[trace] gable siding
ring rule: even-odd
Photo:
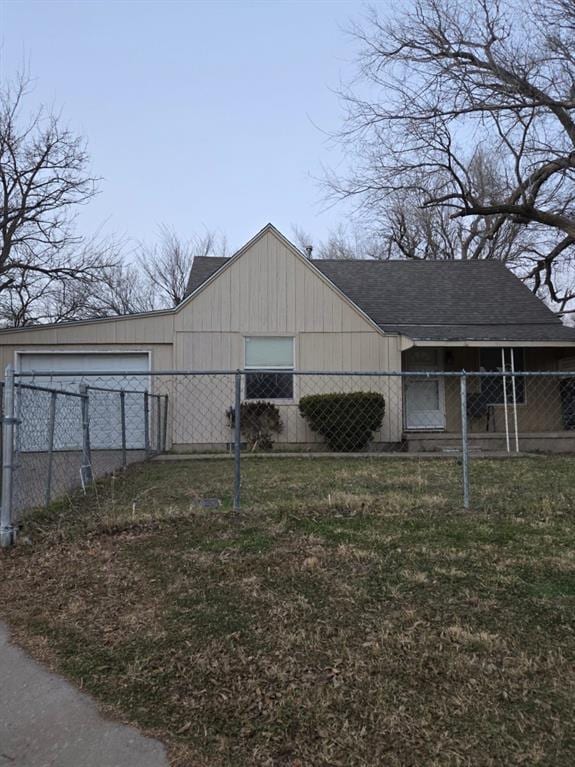
[[[211,331],[225,331],[232,332],[247,328],[253,333],[312,332],[374,332],[373,326],[342,298],[272,233],[268,232],[238,259],[227,267],[176,315],[176,330]]]

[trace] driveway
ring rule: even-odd
[[[0,767],[168,767],[164,746],[157,741],[143,736],[134,728],[109,721],[101,716],[92,700],[63,679],[49,672],[18,648],[10,644],[7,627],[0,623]]]

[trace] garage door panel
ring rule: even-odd
[[[88,385],[90,422],[90,441],[93,449],[120,449],[122,444],[120,388],[125,390],[126,445],[128,449],[140,449],[144,448],[145,432],[144,393],[149,387],[149,378],[145,375],[129,375],[137,371],[149,372],[149,356],[145,353],[55,353],[24,353],[20,355],[20,371],[25,374],[19,380],[23,383],[78,393],[81,382]],[[23,388],[17,394],[16,406],[21,420],[19,449],[23,451],[42,451],[48,449],[50,393]],[[79,397],[59,396],[56,401],[56,425],[54,443],[54,450],[76,450],[82,448],[81,407]],[[109,373],[116,370],[118,374],[92,375],[87,374]],[[35,372],[50,373],[50,375],[33,376]],[[67,375],[66,371],[73,371],[74,375]]]

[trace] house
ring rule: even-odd
[[[135,315],[0,331],[0,365],[12,364],[25,373],[42,370],[60,371],[115,372],[107,381],[132,381],[170,395],[171,409],[169,444],[179,449],[222,447],[231,439],[224,412],[234,400],[234,376],[160,376],[153,373],[171,370],[202,371],[256,369],[261,372],[244,376],[243,398],[269,398],[278,403],[285,427],[278,440],[296,447],[318,442],[298,413],[297,402],[303,394],[340,389],[376,388],[386,397],[386,416],[374,443],[382,449],[404,442],[419,450],[449,446],[456,438],[461,426],[458,380],[433,376],[440,371],[496,371],[512,365],[516,371],[575,371],[575,330],[568,328],[501,263],[492,261],[435,262],[318,260],[307,257],[269,223],[231,258],[197,257],[191,271],[187,296],[177,308]],[[562,449],[575,449],[575,426],[566,415],[565,390],[556,379],[526,379],[513,388],[514,412],[520,433],[531,437],[530,447],[550,448],[550,439],[560,433]],[[500,447],[510,391],[499,379],[470,380],[470,401],[477,406],[477,413],[470,412],[472,433]],[[426,378],[294,376],[290,371],[427,371]],[[149,370],[151,376],[133,376]]]

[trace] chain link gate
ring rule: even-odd
[[[76,391],[68,385],[50,384],[50,377],[40,377],[41,382],[25,383],[9,369],[6,373],[3,402],[4,408],[2,443],[2,477],[0,539],[4,547],[12,543],[24,512],[36,508],[48,508],[52,501],[72,494],[79,489],[85,490],[97,478],[126,467],[131,463],[147,459],[164,450],[167,431],[167,395],[151,394],[147,390],[117,389],[80,382]]]

